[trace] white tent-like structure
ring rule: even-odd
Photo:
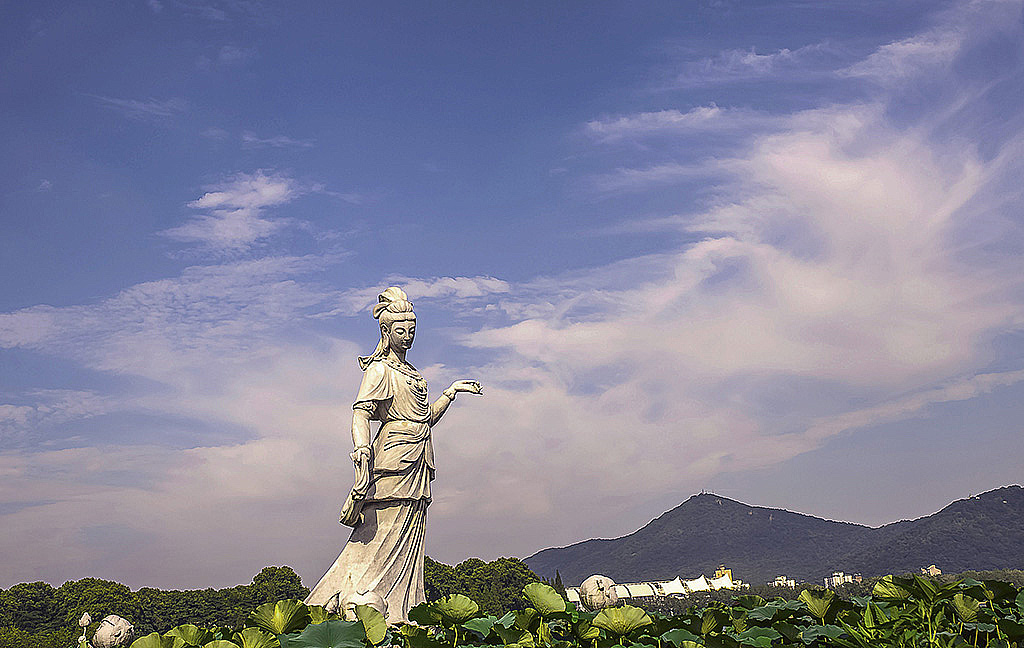
[[[697,592],[704,592],[725,589],[740,589],[747,587],[739,581],[734,581],[728,572],[719,577],[710,579],[703,575],[693,580],[683,580],[679,576],[669,581],[652,581],[646,582],[614,584],[614,592],[620,600],[668,596],[682,597]],[[579,587],[566,588],[567,599],[575,604],[580,602]]]

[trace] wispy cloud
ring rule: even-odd
[[[640,168],[620,168],[613,171],[595,176],[591,181],[593,188],[602,192],[637,191],[660,185],[672,184],[683,180],[707,177],[715,172],[714,164],[708,163],[703,165],[697,164],[683,164],[675,162],[667,162]]]
[[[112,399],[90,391],[70,390],[34,390],[21,395],[19,399],[30,404],[0,403],[0,447],[5,448],[15,447],[29,441],[38,442],[38,438],[29,439],[28,436],[38,437],[39,433],[54,425],[88,418],[109,412],[116,407]]]
[[[919,35],[884,45],[879,48],[868,57],[848,67],[838,71],[841,76],[869,78],[876,81],[890,83],[919,72],[929,67],[946,65],[960,51],[961,41],[960,36],[954,32]]]
[[[254,0],[209,0],[205,1],[193,0],[171,0],[173,6],[184,14],[215,22],[227,22],[235,20],[260,18],[266,13],[262,4]]]
[[[188,103],[183,99],[176,98],[164,99],[125,99],[89,94],[97,103],[107,109],[120,113],[129,119],[151,122],[165,122],[180,116],[188,110]]]
[[[256,59],[258,51],[253,47],[243,47],[229,44],[223,46],[213,54],[206,54],[199,56],[196,60],[196,67],[207,71],[217,69],[222,70],[244,66]]]
[[[778,120],[758,111],[738,108],[721,108],[714,104],[706,106],[700,106],[684,112],[674,109],[637,113],[587,122],[585,129],[586,133],[602,141],[612,141],[655,134],[678,135],[688,133],[705,133],[710,131],[731,130],[748,130],[769,124],[775,124]]]
[[[284,220],[265,217],[263,213],[266,208],[281,205],[292,200],[302,192],[294,180],[285,176],[259,171],[253,174],[241,173],[220,184],[209,187],[207,193],[188,204],[191,208],[205,212],[181,225],[161,232],[164,236],[178,241],[199,244],[209,250],[227,253],[235,253],[243,251],[272,235],[286,225]]]
[[[164,100],[159,100],[151,98],[146,100],[125,99],[93,95],[89,95],[101,106],[116,111],[131,119],[156,122],[164,122],[179,116],[187,111],[189,105],[183,99],[175,98]]]
[[[723,51],[714,56],[683,63],[680,70],[674,76],[670,85],[678,87],[693,87],[724,84],[782,77],[804,78],[821,74],[837,65],[837,55],[827,43],[817,43],[793,49],[784,48],[771,52],[759,53],[753,48],[747,50],[733,49]]]
[[[311,140],[305,140],[295,139],[284,135],[280,135],[269,137],[260,137],[251,131],[247,131],[242,134],[241,139],[243,146],[247,148],[260,148],[264,147],[279,148],[293,148],[297,149],[308,148],[312,148],[316,144]]]

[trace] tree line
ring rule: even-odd
[[[103,617],[114,613],[134,624],[136,636],[159,632],[187,623],[208,627],[237,626],[259,605],[284,599],[303,599],[310,593],[294,570],[286,566],[263,567],[250,584],[221,589],[167,590],[146,587],[133,591],[127,585],[94,577],[66,582],[58,588],[44,582],[20,583],[0,592],[0,646],[7,648],[50,648],[74,645],[79,634],[78,621],[86,611],[94,619],[89,635]],[[428,600],[433,601],[454,593],[466,593],[478,600],[484,609],[498,614],[526,606],[521,590],[528,583],[540,580],[522,561],[514,558],[502,558],[489,562],[474,558],[453,567],[427,558],[425,566],[425,587]]]

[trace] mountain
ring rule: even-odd
[[[1024,489],[1015,484],[952,503],[937,513],[911,521],[901,521],[874,528],[856,524],[832,521],[780,509],[752,506],[713,494],[695,495],[635,532],[616,539],[595,539],[560,548],[544,549],[523,561],[538,575],[551,578],[557,569],[566,584],[578,584],[588,576],[601,573],[619,582],[689,578],[712,573],[719,564],[730,566],[735,577],[751,583],[764,583],[782,574],[799,580],[817,581],[837,570],[869,576],[915,571],[934,563],[946,572],[1024,567]]]

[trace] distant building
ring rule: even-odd
[[[784,575],[780,575],[772,581],[767,584],[771,586],[781,587],[796,588],[796,583],[795,579],[789,579]]]
[[[932,577],[942,574],[941,570],[935,565],[933,564],[926,568],[922,567],[920,570],[923,575],[932,576]]]
[[[841,571],[835,571],[831,576],[824,579],[825,588],[835,588],[847,583],[857,582],[861,582],[862,578],[860,574],[846,574]]]
[[[726,569],[723,564],[716,570],[714,578],[709,579],[704,575],[692,580],[684,580],[679,577],[669,581],[655,581],[634,583],[614,584],[614,590],[619,599],[638,599],[663,596],[683,597],[693,593],[725,589],[748,589],[749,585],[739,580],[733,580],[731,569]],[[579,587],[567,587],[566,591],[567,599],[572,602],[580,603]]]

